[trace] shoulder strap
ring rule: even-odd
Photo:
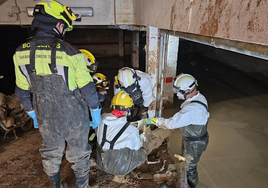
[[[202,102],[197,100],[194,100],[189,103],[198,103],[204,106],[208,112],[208,108],[206,104]]]
[[[51,54],[51,61],[50,68],[52,73],[57,74],[56,59],[56,49],[57,43],[55,43],[52,45]]]
[[[103,146],[105,143],[105,142],[109,142],[106,138],[107,126],[108,125],[104,124],[104,128],[102,140],[101,145],[102,148]]]
[[[40,44],[36,44],[36,42],[35,37],[30,43],[30,72],[36,74],[35,65],[35,58],[36,48],[37,48],[36,46]],[[52,42],[51,47],[51,64],[49,64],[50,68],[52,73],[57,74],[56,61],[56,47],[58,43],[58,40],[56,40]]]
[[[130,124],[130,122],[127,122],[116,135],[112,140],[113,141],[108,141],[106,138],[107,129],[107,125],[105,124],[104,123],[104,128],[102,141],[100,146],[103,147],[106,141],[107,142],[110,144],[110,149],[113,149],[114,145],[117,140],[122,134]]]
[[[33,39],[30,43],[30,73],[32,73],[36,74],[35,65],[35,56],[36,48],[36,44],[34,40]]]
[[[113,147],[118,138],[119,138],[126,129],[130,124],[130,122],[127,122],[117,134],[110,143],[110,149],[113,149]]]

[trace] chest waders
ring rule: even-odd
[[[207,132],[207,123],[204,125],[190,125],[183,127],[180,128],[180,131],[183,137],[183,153],[184,157],[187,154],[191,155],[194,159],[190,162],[189,167],[187,172],[187,176],[188,182],[190,187],[196,187],[198,183],[198,179],[197,164],[199,161],[202,154],[206,149],[209,141],[209,136]],[[191,101],[191,103],[197,103],[204,106],[208,111],[208,106],[200,101]]]
[[[62,76],[57,74],[56,57],[56,46],[61,40],[54,38],[39,39],[35,37],[30,43],[30,71],[29,73],[31,85],[31,91],[33,95],[33,106],[38,119],[39,130],[43,138],[43,142],[39,150],[42,156],[42,159],[44,170],[48,175],[52,183],[53,187],[58,188],[60,178],[54,178],[56,177],[60,177],[59,172],[63,154],[66,147],[66,159],[71,163],[73,163],[72,167],[76,176],[76,182],[83,180],[82,184],[87,184],[88,180],[88,175],[90,167],[89,156],[90,158],[91,149],[88,144],[89,122],[89,118],[87,106],[78,89],[70,91],[64,81]],[[36,50],[38,50],[40,45],[49,45],[51,52],[51,62],[50,67],[52,74],[43,76],[36,75],[35,64],[37,59],[35,55]]]
[[[97,155],[96,162],[98,166],[98,168],[106,172],[107,173],[115,175],[126,175],[140,165],[147,159],[147,155],[145,149],[141,148],[138,150],[130,150],[132,149],[126,147],[121,149],[113,149],[114,145],[118,139],[123,133],[126,130],[130,123],[128,121],[111,141],[106,140],[107,125],[104,125],[104,129],[102,141],[101,145],[97,145]],[[105,143],[106,142],[110,143],[110,149],[104,152],[102,149]]]

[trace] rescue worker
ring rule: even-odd
[[[62,40],[66,31],[72,31],[72,22],[77,18],[70,8],[52,0],[38,2],[34,9],[34,18],[32,22],[31,28],[36,31],[36,35],[31,39],[17,48],[13,58],[15,67],[16,81],[16,94],[29,115],[34,121],[34,127],[39,129],[43,142],[39,150],[42,156],[43,168],[50,180],[53,188],[57,188],[61,187],[60,167],[64,151],[67,159],[72,165],[76,178],[76,188],[84,188],[88,186],[90,165],[89,160],[91,149],[88,144],[89,122],[89,117],[87,105],[90,109],[94,125],[99,125],[101,120],[99,103],[97,94],[92,78],[88,72],[83,54],[75,47],[67,43]],[[30,91],[33,97],[31,104]]]
[[[206,150],[209,139],[209,136],[207,131],[208,119],[210,115],[208,111],[208,104],[206,99],[197,89],[197,80],[192,76],[188,74],[181,74],[176,77],[173,86],[173,91],[177,94],[178,98],[185,101],[181,105],[181,110],[172,117],[167,119],[163,118],[155,118],[149,119],[148,124],[154,124],[160,128],[167,129],[175,129],[179,128],[181,133],[183,137],[183,155],[190,154],[194,159],[190,162],[189,167],[187,174],[188,183],[191,188],[196,187],[198,183],[198,179],[197,164],[203,152]]]
[[[110,99],[106,96],[107,94],[107,90],[108,90],[110,85],[110,81],[106,76],[101,73],[96,73],[92,76],[97,92],[98,92],[99,102],[101,103],[102,107],[107,107],[109,108],[111,104],[111,99]]]
[[[139,107],[138,108],[137,114],[129,121],[136,121],[140,119],[148,118],[148,108],[151,103],[153,99],[152,92],[151,79],[150,75],[141,71],[132,69],[133,68],[125,67],[119,70],[117,76],[115,76],[114,86],[114,94],[116,94],[121,90],[123,90],[127,92],[133,100],[135,106]]]
[[[133,101],[129,95],[129,94],[124,91],[121,91],[115,95],[112,100],[111,106],[113,110],[111,113],[102,113],[102,124],[95,129],[97,136],[97,156],[96,161],[98,168],[108,173],[115,175],[124,175],[130,172],[145,161],[147,157],[146,151],[142,147],[142,143],[139,136],[139,131],[134,125],[130,124],[127,120],[127,116],[131,111],[134,106]]]
[[[87,67],[89,72],[92,74],[94,74],[97,70],[99,64],[96,60],[92,53],[87,50],[83,49],[78,50],[83,54],[84,54],[84,59],[85,57]]]
[[[134,106],[133,100],[126,91],[121,91],[115,95],[112,100],[111,106],[113,110],[111,113],[106,113],[102,114],[102,124],[95,129],[97,136],[97,155],[96,162],[99,168],[100,169],[108,173],[118,176],[127,174],[140,165],[144,163],[147,159],[147,155],[151,153],[154,149],[159,147],[165,139],[171,135],[171,131],[164,129],[156,129],[151,132],[150,126],[144,125],[141,119],[138,124],[131,123],[127,120],[127,116],[130,115],[131,111]],[[138,134],[140,130],[142,133]]]

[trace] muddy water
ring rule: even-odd
[[[189,73],[195,76],[199,84],[199,90],[208,100],[210,116],[208,126],[208,130],[210,137],[208,147],[201,157],[198,167],[199,179],[200,179],[199,188],[214,188],[261,187],[267,187],[268,181],[268,124],[268,87],[267,80],[255,80],[247,75],[238,71],[226,67],[204,58],[197,57],[192,59],[195,63],[184,63],[177,68],[185,73]],[[171,156],[175,153],[180,153],[181,140],[181,136],[178,130],[172,133],[169,145]],[[179,110],[180,100],[174,99],[174,109],[164,109],[163,116],[167,118],[172,116]]]

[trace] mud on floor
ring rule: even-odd
[[[42,141],[41,135],[38,130],[33,129],[28,132],[18,134],[19,138],[18,140],[14,140],[12,133],[8,133],[6,140],[0,146],[0,188],[50,188],[51,186],[47,175],[44,173],[42,165],[41,156],[39,152],[39,147]],[[122,184],[111,181],[114,176],[101,171],[96,167],[92,166],[90,172],[90,185],[98,184],[100,188],[127,188],[131,187],[148,188],[160,188],[162,184],[158,184],[151,180],[137,178],[137,173],[140,177],[139,171],[126,175],[127,182]],[[175,163],[167,151],[166,145],[161,145],[158,149],[153,151],[148,157],[148,161],[153,162],[158,160],[161,162],[154,164],[149,164],[146,171],[143,170],[143,173],[148,173],[153,175],[162,168],[165,160],[164,170],[158,173],[162,173],[166,172],[168,165]],[[61,174],[62,180],[68,184],[70,188],[75,188],[75,177],[70,163],[64,158],[61,167]]]

